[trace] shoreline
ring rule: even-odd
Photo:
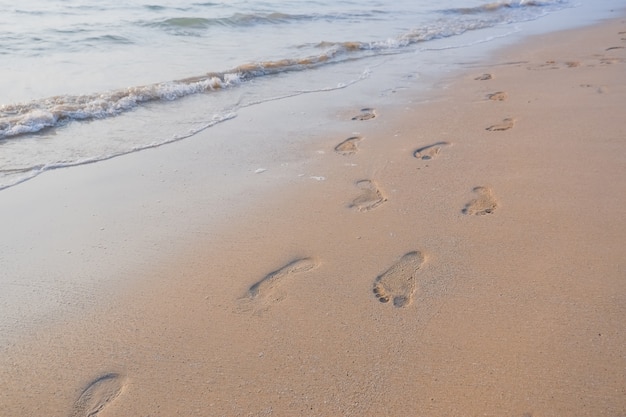
[[[440,83],[447,87],[429,102],[410,104],[410,91],[395,91],[397,105],[345,107],[334,123],[317,122],[319,139],[303,145],[295,141],[280,152],[310,156],[284,168],[304,173],[277,189],[272,186],[273,170],[248,175],[250,187],[228,201],[220,200],[219,193],[194,199],[190,212],[178,206],[204,188],[176,182],[169,170],[157,178],[166,181],[168,192],[179,196],[164,211],[180,211],[181,223],[222,206],[226,222],[187,225],[184,240],[175,240],[176,225],[159,225],[160,217],[138,218],[132,233],[154,246],[125,256],[138,258],[133,269],[118,271],[125,292],[110,299],[88,300],[71,315],[85,315],[89,320],[63,320],[7,345],[0,363],[0,380],[11,381],[0,398],[2,415],[85,415],[97,409],[97,415],[435,415],[617,415],[626,412],[623,316],[626,312],[624,187],[625,147],[621,111],[626,101],[623,77],[626,60],[626,24],[623,16],[586,28],[536,36]],[[161,186],[156,184],[141,197],[156,204]],[[71,216],[71,200],[47,215]],[[292,106],[295,114],[307,102],[278,103],[269,111]],[[103,243],[116,245],[114,221],[103,222],[112,235]],[[167,158],[162,155],[149,169],[159,172]],[[129,201],[119,209],[124,216],[137,209]],[[136,282],[124,282],[123,274],[143,273]],[[90,263],[83,259],[78,269],[86,273]],[[112,197],[126,194],[109,185]],[[258,121],[265,114],[242,114]],[[90,303],[101,306],[91,315]]]

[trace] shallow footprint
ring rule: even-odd
[[[371,108],[362,108],[360,114],[353,117],[352,116],[352,120],[361,120],[359,121],[369,120],[375,118],[376,116],[375,110]]]
[[[491,131],[504,131],[513,128],[515,121],[513,118],[506,118],[504,119],[503,119],[502,123],[496,124],[486,128],[486,130]]]
[[[247,293],[248,298],[253,299],[257,298],[260,295],[270,293],[277,283],[284,277],[296,274],[307,272],[316,268],[320,264],[311,258],[299,258],[289,263],[277,270],[270,273],[250,287]]]
[[[84,390],[74,404],[70,417],[89,417],[96,416],[102,409],[116,398],[121,392],[123,388],[123,378],[118,374],[114,373],[110,373],[102,376],[91,382]]]
[[[406,254],[396,263],[390,268],[382,274],[377,277],[374,283],[373,291],[378,300],[383,303],[393,302],[394,307],[406,307],[411,303],[416,289],[416,275],[426,259],[420,251],[414,251]]]
[[[483,215],[492,214],[498,205],[496,200],[491,189],[487,187],[478,186],[473,189],[473,192],[477,193],[478,197],[472,200],[466,204],[462,211],[464,214],[473,215]]]
[[[374,182],[366,179],[366,180],[357,181],[356,186],[362,190],[361,194],[353,200],[349,207],[357,210],[363,212],[371,210],[386,202],[387,200]]]
[[[486,73],[475,78],[473,79],[480,81],[484,81],[493,79],[493,78],[492,74]]]
[[[425,160],[429,160],[433,159],[440,153],[441,149],[445,146],[450,146],[451,143],[443,141],[437,143],[425,146],[414,151],[413,156],[418,159]]]
[[[508,98],[508,94],[507,93],[502,91],[498,91],[487,95],[487,97],[489,100],[496,101],[504,101]]]
[[[358,148],[357,145],[363,138],[359,136],[354,136],[345,140],[339,144],[335,147],[335,151],[340,154],[345,155],[351,155],[357,152]]]

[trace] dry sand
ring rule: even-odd
[[[626,158],[626,20],[617,19],[588,28],[535,37],[446,82],[429,104],[345,109],[335,135],[311,144],[311,172],[322,172],[326,180],[291,183],[239,213],[223,230],[179,243],[179,249],[140,268],[142,275],[125,292],[80,319],[58,321],[5,347],[0,360],[0,415],[5,416],[416,416],[626,416]]]

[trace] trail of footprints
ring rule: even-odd
[[[407,307],[411,304],[418,286],[418,275],[425,262],[425,257],[422,251],[417,250],[405,254],[387,270],[375,278],[372,291],[379,302],[399,308]],[[276,297],[276,293],[285,280],[295,279],[319,267],[319,262],[312,258],[298,258],[269,273],[249,287],[243,299],[251,301],[262,300],[266,303],[279,301],[280,297]],[[369,212],[387,202],[387,198],[378,184],[373,179],[361,179],[354,184],[360,191],[352,200],[348,207],[358,212]],[[492,214],[498,206],[492,190],[488,187],[478,186],[472,190],[477,195],[462,208],[462,213],[468,215],[485,215]],[[451,142],[441,141],[420,147],[413,151],[413,157],[419,160],[428,161],[435,159],[445,148],[452,146]],[[341,156],[353,156],[359,152],[359,145],[364,137],[357,135],[347,138],[335,146],[334,151]],[[351,120],[362,121],[371,120],[377,116],[373,108],[364,108]],[[514,119],[505,118],[502,123],[488,127],[487,130],[494,131],[507,130],[513,127]],[[505,101],[508,97],[506,92],[499,91],[486,96],[490,101]],[[475,79],[485,81],[493,78],[492,74],[485,74]]]
[[[373,294],[379,302],[398,308],[403,308],[410,305],[418,288],[418,276],[426,261],[426,257],[422,251],[416,250],[405,254],[385,271],[373,280]],[[93,380],[82,392],[72,406],[70,417],[94,417],[121,394],[125,384],[124,377],[116,373],[107,373]],[[303,275],[317,268],[321,264],[313,258],[297,258],[263,277],[248,288],[244,298],[252,301],[261,299],[272,300],[275,293],[285,281]],[[359,212],[366,212],[377,208],[388,200],[374,180],[364,179],[356,182],[356,187],[360,189],[360,194],[352,200],[350,207]],[[463,214],[473,216],[491,215],[498,207],[498,203],[491,188],[483,186],[477,186],[472,190],[475,195],[461,210]],[[413,153],[413,157],[420,160],[428,161],[437,157],[444,148],[452,145],[448,142],[442,141],[418,148]],[[358,145],[362,140],[362,136],[351,136],[335,146],[335,152],[344,156],[351,156],[359,151]],[[502,122],[489,126],[485,130],[494,132],[505,131],[514,127],[515,118],[504,118]],[[362,121],[374,119],[377,115],[373,108],[364,108],[351,120]],[[494,101],[504,101],[509,98],[506,92],[498,91],[487,95],[487,99]],[[493,80],[493,74],[486,73],[474,78],[479,81]],[[579,66],[579,62],[565,62],[566,66],[572,68]],[[555,68],[556,62],[547,62],[543,67],[550,66]],[[606,48],[607,51],[625,48],[621,46]]]
[[[427,259],[422,251],[416,250],[407,253],[373,280],[373,294],[379,302],[398,308],[404,308],[410,305],[418,288],[419,274]],[[107,373],[93,380],[82,392],[72,406],[69,417],[95,417],[122,393],[125,383],[124,377],[116,373]],[[260,300],[270,304],[279,300],[276,294],[286,281],[303,276],[319,267],[319,261],[309,257],[295,259],[263,277],[249,287],[243,299],[253,302]],[[387,198],[374,180],[364,179],[355,183],[360,192],[348,206],[358,212],[367,212],[373,210],[386,202]],[[466,204],[462,211],[466,215],[485,215],[493,213],[498,205],[491,188],[479,186],[472,190],[477,196]],[[449,142],[442,141],[418,148],[413,153],[413,157],[427,161],[436,158],[444,148],[451,146]],[[352,136],[337,145],[334,150],[341,155],[354,155],[358,150],[358,143],[362,140],[362,136]],[[352,120],[370,120],[376,116],[374,109],[366,108]],[[494,100],[506,99],[505,93],[498,92]],[[492,79],[488,73],[477,79],[483,80]],[[488,129],[489,130],[506,130],[500,128]],[[505,124],[510,123],[505,119]]]

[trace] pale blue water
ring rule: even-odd
[[[238,109],[300,92],[347,89],[367,76],[369,66],[382,56],[414,54],[419,65],[419,51],[444,48],[442,38],[460,50],[523,31],[525,24],[560,14],[584,4],[585,0],[515,0],[488,2],[481,0],[398,0],[391,2],[377,0],[343,1],[236,0],[232,1],[168,0],[87,1],[83,0],[0,0],[0,190],[23,182],[51,169],[90,163],[184,139],[219,123],[235,119]],[[602,0],[602,8],[621,2]],[[306,72],[308,77],[292,77]]]

